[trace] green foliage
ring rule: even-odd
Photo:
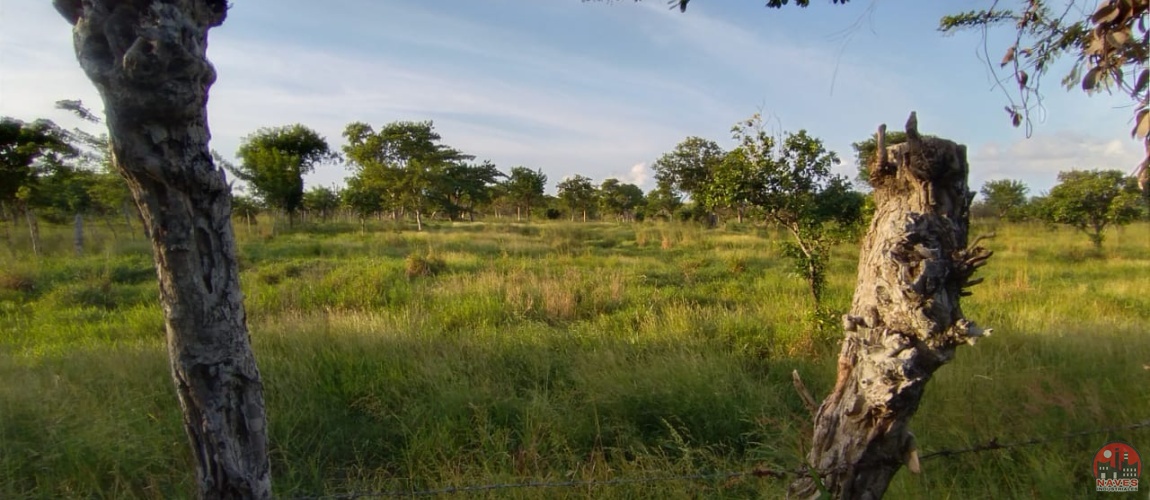
[[[324,220],[328,219],[340,206],[340,194],[336,189],[319,186],[311,189],[305,192],[303,198],[303,207],[308,211],[314,214],[318,214]]]
[[[354,181],[349,180],[349,189],[354,189],[356,199],[362,194],[372,193],[380,198],[379,206],[410,210],[416,217],[417,229],[422,230],[422,215],[437,208],[442,208],[451,191],[448,169],[452,164],[473,158],[440,143],[441,137],[434,129],[433,122],[398,121],[387,124],[377,132],[368,124],[359,122],[348,124],[343,134],[348,143],[342,149],[355,170]],[[360,208],[370,208],[363,199]]]
[[[662,189],[687,195],[693,199],[700,198],[712,182],[713,173],[718,169],[726,153],[713,141],[692,136],[685,139],[677,145],[674,150],[661,156],[652,166],[658,184]]]
[[[644,203],[644,193],[638,186],[628,183],[623,183],[617,179],[610,178],[603,181],[599,187],[597,194],[600,207],[606,212],[612,214],[620,220],[633,218],[635,210]]]
[[[66,132],[51,121],[41,120],[29,123],[3,116],[0,120],[0,204],[13,208],[17,205],[25,203],[30,196],[34,196],[38,180],[51,169],[61,169],[65,158],[74,157],[79,153],[69,141]]]
[[[727,164],[737,180],[731,183],[740,187],[727,191],[740,198],[727,198],[727,202],[746,202],[764,211],[768,218],[788,231],[793,238],[793,243],[784,245],[784,254],[793,259],[798,272],[806,281],[817,311],[820,307],[825,287],[826,264],[830,247],[843,233],[839,229],[857,225],[861,217],[863,197],[851,194],[847,180],[831,173],[831,167],[839,162],[835,154],[827,150],[819,139],[812,137],[804,130],[794,133],[786,133],[780,145],[763,129],[761,116],[757,114],[733,127],[732,134],[739,145],[728,155]]]
[[[987,181],[980,190],[983,200],[981,200],[989,210],[993,212],[998,219],[1019,220],[1024,216],[1028,189],[1024,183],[1017,180],[1004,179]]]
[[[646,217],[657,217],[663,220],[671,220],[674,214],[683,204],[682,199],[668,183],[661,181],[657,183],[656,188],[647,193],[644,200],[643,212]]]
[[[238,167],[223,161],[223,166],[240,179],[248,183],[254,192],[266,205],[282,210],[290,216],[303,206],[304,191],[303,176],[313,171],[318,164],[334,160],[336,156],[330,149],[324,138],[312,129],[299,124],[274,128],[264,128],[244,138],[237,153],[241,161]]]
[[[872,135],[865,140],[852,143],[852,149],[854,150],[857,170],[856,180],[861,183],[869,185],[869,168],[874,161],[877,153],[877,139]],[[906,142],[907,139],[905,131],[887,130],[885,138],[885,145],[890,146]]]
[[[1061,171],[1058,176],[1059,182],[1038,205],[1041,216],[1049,222],[1069,225],[1087,234],[1096,248],[1100,248],[1104,239],[1104,232],[1107,226],[1118,226],[1130,223],[1139,216],[1141,209],[1138,191],[1134,179],[1127,177],[1120,171],[1113,170],[1101,171]]]
[[[459,162],[449,163],[445,169],[439,189],[445,199],[442,203],[452,219],[458,218],[461,213],[466,213],[470,219],[474,220],[475,212],[481,207],[488,205],[494,200],[496,187],[500,179],[506,177],[491,161],[485,161],[479,164]]]
[[[509,177],[502,185],[503,193],[509,198],[516,207],[524,210],[529,218],[531,207],[542,204],[544,200],[544,191],[547,181],[547,176],[539,169],[533,171],[523,166],[512,167]]]
[[[596,198],[596,190],[590,178],[580,175],[576,175],[557,183],[557,193],[559,201],[568,209],[571,220],[575,220],[577,214],[581,211],[585,223],[587,218],[587,211],[594,206]]]

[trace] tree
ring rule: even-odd
[[[1018,11],[997,8],[997,1],[991,9],[965,12],[941,18],[939,28],[944,34],[966,29],[987,30],[1001,25],[1015,30],[1014,40],[1005,50],[999,66],[1007,69],[1018,90],[999,85],[1010,102],[1005,108],[1015,127],[1025,124],[1028,134],[1031,126],[1030,112],[1041,106],[1041,82],[1056,60],[1073,56],[1074,63],[1061,82],[1067,88],[1079,87],[1087,93],[1116,89],[1128,95],[1133,103],[1134,125],[1131,134],[1142,142],[1147,154],[1134,171],[1143,192],[1150,190],[1150,71],[1146,64],[1150,53],[1150,30],[1146,20],[1150,12],[1150,2],[1143,0],[1103,0],[1097,3],[1072,1],[1051,6],[1047,0],[1025,0]],[[1016,91],[1020,102],[1010,97]]]
[[[1017,180],[1004,179],[987,181],[980,190],[984,203],[995,215],[999,219],[1015,220],[1021,217],[1023,209],[1026,205],[1028,188],[1025,184]]]
[[[495,187],[501,178],[507,177],[491,161],[485,161],[478,164],[456,162],[448,164],[445,170],[441,191],[446,197],[445,203],[453,220],[461,212],[466,212],[470,221],[474,221],[475,210],[479,207],[491,203],[495,196]]]
[[[1106,227],[1113,225],[1124,225],[1136,219],[1140,212],[1137,188],[1132,180],[1124,176],[1120,170],[1101,171],[1076,171],[1060,172],[1058,176],[1059,184],[1052,189],[1040,204],[1039,211],[1045,220],[1054,223],[1067,224],[1085,233],[1096,248],[1101,248]]]
[[[692,136],[678,143],[674,150],[661,156],[652,166],[658,184],[674,190],[697,201],[711,182],[715,171],[719,168],[726,154],[720,146],[713,141]]]
[[[303,205],[304,190],[303,175],[311,173],[317,165],[336,158],[323,137],[313,130],[300,124],[274,128],[264,128],[244,138],[237,153],[241,161],[239,167],[225,164],[236,177],[248,183],[254,192],[267,206],[279,209],[289,216],[289,223],[294,221],[294,215]]]
[[[340,197],[338,192],[334,189],[320,186],[321,187],[314,187],[303,194],[303,207],[308,211],[319,215],[322,220],[326,221],[340,206]]]
[[[596,198],[596,190],[590,178],[580,175],[576,175],[563,180],[557,184],[557,197],[569,211],[571,220],[574,221],[576,214],[581,211],[583,222],[587,221],[587,210],[594,205]]]
[[[433,121],[418,122],[398,121],[387,124],[378,133],[369,125],[359,122],[348,124],[343,134],[349,143],[344,146],[344,151],[362,181],[359,187],[376,190],[391,199],[392,204],[415,213],[417,230],[422,231],[422,215],[431,210],[434,201],[444,196],[435,189],[441,187],[445,169],[452,163],[473,158],[439,143],[441,137],[434,129]]]
[[[640,187],[630,183],[623,183],[617,179],[611,178],[603,181],[598,190],[598,196],[599,202],[604,211],[613,214],[620,220],[626,220],[634,218],[634,210],[644,203],[644,195]]]
[[[114,164],[127,180],[153,248],[168,341],[171,370],[194,457],[200,498],[268,498],[271,494],[266,421],[261,378],[252,354],[239,282],[239,268],[231,219],[230,190],[223,172],[214,165],[209,151],[206,106],[209,87],[217,75],[206,57],[208,30],[225,22],[228,6],[224,0],[185,0],[167,1],[55,0],[54,6],[73,27],[76,57],[103,99]]]
[[[517,215],[517,222],[524,214],[529,219],[532,206],[539,205],[543,200],[547,177],[538,169],[534,171],[521,166],[511,168],[510,174],[503,187],[505,194],[516,207]]]
[[[833,152],[827,151],[820,140],[811,136],[804,130],[794,133],[787,133],[779,144],[763,129],[761,115],[755,114],[749,119],[739,123],[731,131],[739,145],[730,152],[728,163],[739,166],[733,170],[740,172],[743,200],[763,210],[769,219],[789,232],[794,240],[784,246],[784,253],[795,260],[797,269],[807,283],[816,312],[820,312],[830,245],[837,240],[832,221],[847,226],[854,224],[861,215],[861,197],[853,197],[857,204],[851,207],[847,179],[831,174],[830,168],[840,162]]]
[[[968,241],[969,221],[967,215],[973,194],[967,186],[968,166],[965,147],[947,140],[920,136],[916,118],[913,112],[906,125],[907,142],[887,148],[882,125],[876,140],[878,154],[869,171],[877,210],[861,246],[856,286],[850,312],[843,317],[844,334],[835,386],[815,412],[813,440],[806,458],[812,473],[798,477],[789,487],[789,498],[882,498],[893,475],[906,463],[912,472],[919,472],[917,445],[908,425],[918,408],[927,382],[942,365],[953,359],[958,346],[972,343],[989,333],[964,317],[959,300],[976,281],[972,274],[989,259],[990,252]]]
[[[669,184],[665,182],[657,182],[656,188],[647,193],[645,197],[644,211],[649,216],[657,216],[670,221],[674,214],[683,204],[681,198]]]
[[[39,120],[29,123],[3,116],[0,120],[0,186],[0,208],[6,208],[14,221],[23,213],[29,229],[34,253],[39,256],[41,252],[38,224],[32,209],[45,191],[40,189],[39,182],[49,171],[58,171],[64,167],[61,163],[65,157],[74,157],[78,153],[68,139],[68,134],[50,120]]]

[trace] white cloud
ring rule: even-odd
[[[1098,137],[1075,131],[1062,130],[1004,144],[989,142],[972,149],[969,160],[971,165],[971,186],[977,190],[986,180],[1009,179],[1021,180],[1031,188],[1031,194],[1036,195],[1046,191],[1056,183],[1056,177],[1059,172],[1071,170],[1118,170],[1129,173],[1143,157],[1138,142],[1125,138],[1108,138]]]

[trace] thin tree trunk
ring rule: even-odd
[[[83,219],[81,213],[76,213],[74,219],[74,250],[76,255],[79,256],[83,254],[84,246]]]
[[[813,442],[807,460],[817,473],[791,483],[790,496],[800,498],[819,498],[823,487],[833,498],[874,499],[882,497],[892,477],[905,462],[913,473],[919,471],[915,441],[907,425],[917,409],[927,383],[935,371],[954,357],[956,348],[990,333],[964,318],[958,301],[966,288],[980,281],[969,279],[991,254],[981,247],[967,248],[969,206],[974,194],[968,190],[966,148],[948,140],[920,137],[913,112],[906,128],[907,143],[885,148],[885,126],[879,128],[877,161],[869,167],[877,209],[860,251],[858,280],[850,313],[843,318],[845,336],[839,360],[836,385],[815,414]]]
[[[127,181],[144,222],[145,231],[152,244],[165,323],[172,376],[183,412],[184,425],[194,454],[200,498],[269,498],[271,493],[266,424],[261,378],[252,353],[240,288],[236,246],[231,220],[230,190],[223,171],[214,166],[208,147],[209,134],[206,113],[207,91],[216,73],[206,58],[207,30],[224,22],[228,6],[224,0],[145,0],[130,2],[110,0],[55,0],[56,9],[73,25],[77,59],[102,96],[105,105],[114,165]]]
[[[41,256],[43,252],[40,236],[37,218],[30,207],[25,206],[24,211],[26,222],[28,226],[34,255]]]
[[[415,217],[417,225],[417,231],[422,231],[422,224],[421,211],[417,210],[415,212]]]

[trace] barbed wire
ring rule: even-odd
[[[999,443],[997,438],[971,447],[958,449],[944,449],[924,454],[919,459],[923,460],[942,457],[946,458],[964,454],[1031,446],[1050,442],[1067,440],[1075,438],[1112,432],[1150,427],[1150,419],[1139,422],[1122,426],[1096,429],[1076,432],[1051,437],[1035,438],[1009,443]]]
[[[410,497],[424,497],[489,492],[498,490],[596,487],[680,481],[728,481],[733,479],[749,477],[779,479],[810,475],[810,468],[805,465],[789,469],[775,468],[760,465],[748,470],[685,474],[668,474],[639,477],[606,479],[600,480],[533,481],[487,484],[418,490],[414,489],[352,492],[312,496],[292,496],[291,500],[351,500],[375,498]],[[940,458],[951,458],[967,454],[1026,447],[1088,436],[1150,427],[1150,419],[1126,425],[1073,432],[1055,436],[1039,437],[1002,444],[996,437],[989,441],[965,448],[937,450],[921,455],[919,461]],[[825,475],[828,471],[821,471],[819,475]]]

